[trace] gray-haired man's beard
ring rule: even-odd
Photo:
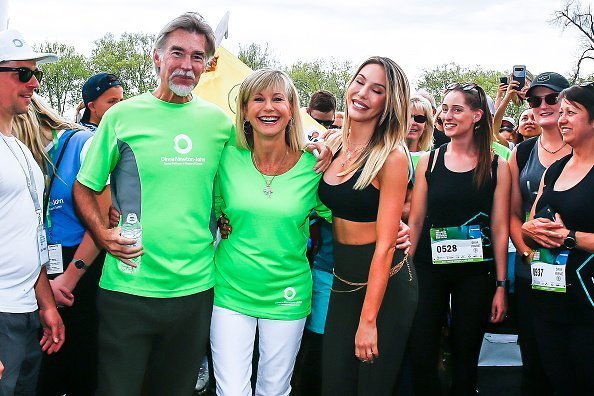
[[[185,72],[181,70],[175,70],[169,78],[168,83],[169,88],[174,94],[178,96],[183,97],[190,95],[190,94],[197,84],[197,81],[189,85],[181,84],[177,84],[173,82],[173,78],[177,76],[181,76],[188,77],[195,79],[195,74],[191,71],[187,71]]]

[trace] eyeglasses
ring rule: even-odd
[[[323,126],[328,129],[333,125],[334,121],[335,120],[321,120],[314,118],[315,121]]]
[[[411,115],[411,118],[417,123],[425,123],[427,121],[427,117],[423,115]]]
[[[0,67],[0,72],[17,72],[18,74],[19,81],[25,83],[29,82],[34,75],[39,83],[41,83],[43,72],[38,69],[34,70],[24,67],[15,68],[7,67]]]
[[[554,92],[543,96],[538,96],[532,95],[527,98],[527,100],[529,107],[533,108],[537,108],[541,106],[543,100],[544,98],[545,103],[549,105],[554,105],[558,103],[558,98],[559,94],[558,92]]]

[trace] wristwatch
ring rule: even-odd
[[[87,265],[82,259],[74,259],[72,262],[75,266],[78,269],[83,270],[87,270],[90,266],[91,265]]]
[[[496,280],[496,287],[502,287],[507,290],[508,281],[506,280]]]
[[[573,249],[577,246],[576,235],[576,231],[569,231],[569,232],[567,236],[564,241],[563,245],[568,249]]]

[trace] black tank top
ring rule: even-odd
[[[594,287],[592,283],[592,276],[594,276],[594,258],[580,270],[584,286],[578,277],[578,270],[591,255],[589,252],[576,248],[569,251],[566,267],[566,293],[545,292],[537,290],[533,290],[536,309],[538,315],[548,320],[571,323],[594,323],[594,307],[590,302],[583,286],[590,288],[590,292],[594,295]],[[535,209],[535,214],[547,206],[560,215],[567,229],[590,233],[594,233],[594,211],[591,206],[594,195],[594,166],[583,179],[574,186],[565,191],[554,191],[554,185],[572,155],[570,154],[552,164],[545,173],[543,191]]]
[[[340,184],[334,185],[326,183],[323,177],[320,181],[318,189],[319,198],[332,212],[333,216],[343,219],[355,222],[376,222],[379,205],[380,191],[371,184],[360,190],[356,190],[353,188],[363,169],[359,168],[355,172],[349,179]],[[334,156],[335,159],[340,152],[340,150]]]
[[[495,155],[492,164],[491,176],[478,190],[474,183],[474,169],[466,172],[453,172],[446,168],[444,158],[448,143],[431,152],[425,177],[427,181],[427,211],[414,260],[416,265],[433,268],[431,251],[430,232],[431,227],[453,227],[467,224],[476,224],[480,225],[483,237],[483,257],[492,262],[493,254],[491,241],[490,222],[494,193],[497,180],[497,165],[499,156]],[[486,266],[479,263],[470,263],[466,264],[453,264],[458,267],[465,266],[479,268],[479,271],[491,270],[492,266]],[[438,149],[438,154],[432,171],[431,169],[435,153]],[[453,267],[450,265],[439,266],[445,268]]]

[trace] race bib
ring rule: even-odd
[[[433,264],[446,264],[457,263],[480,262],[484,260],[483,255],[483,247],[481,230],[479,225],[466,225],[457,227],[431,228],[430,233],[431,242],[432,260]]]
[[[48,276],[49,275],[61,274],[64,272],[63,263],[62,253],[62,249],[60,244],[52,244],[48,245],[49,261],[46,267]]]
[[[569,250],[553,250],[542,248],[535,251],[531,263],[532,285],[533,289],[553,292],[566,293],[566,266]]]

